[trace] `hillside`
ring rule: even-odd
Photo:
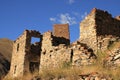
[[[11,60],[11,56],[12,52],[13,41],[10,40],[6,38],[2,38],[1,40],[0,38],[0,52],[9,62]]]
[[[10,64],[12,51],[13,41],[9,40],[10,39],[2,38],[4,39],[0,39],[0,77],[8,73],[8,72],[10,68]]]
[[[0,52],[0,77],[1,77],[7,74],[10,68],[10,63]]]

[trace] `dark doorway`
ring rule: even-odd
[[[39,62],[30,62],[29,67],[31,73],[33,73],[37,72],[38,74],[39,68]]]

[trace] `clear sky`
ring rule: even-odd
[[[79,25],[81,21],[86,15],[90,13],[91,10],[95,7],[99,9],[106,10],[110,13],[111,13],[113,17],[120,15],[120,0],[0,0],[0,38],[8,38],[12,40],[14,40],[26,29],[31,29],[40,31],[42,33],[46,31],[51,30],[52,32],[53,24],[68,23],[69,23],[70,27],[70,31],[71,43],[79,38]]]

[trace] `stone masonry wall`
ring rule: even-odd
[[[94,8],[91,13],[92,14],[90,14],[87,16],[85,18],[80,24],[80,42],[83,43],[87,44],[89,47],[94,49],[95,51],[97,48],[97,38],[96,33],[96,29],[95,25],[96,27],[95,18],[95,13],[92,12],[94,12]]]
[[[15,77],[19,75],[23,76],[21,75],[23,75],[24,67],[23,69],[24,65],[24,58],[26,57],[24,57],[26,53],[25,51],[26,47],[25,49],[26,43],[25,45],[26,41],[26,37],[27,33],[26,31],[22,34],[24,35],[22,35],[14,42],[13,49],[12,57],[11,64],[10,72],[9,72],[11,76]]]
[[[70,43],[70,37],[69,28],[69,24],[55,24],[53,28],[54,44],[56,45],[57,43],[60,44],[64,44],[69,45]]]
[[[39,38],[41,40],[42,40],[41,32],[40,34],[38,31],[34,30],[27,30],[26,43],[26,47],[25,45],[26,52],[25,50],[26,53],[24,57],[25,57],[24,62],[24,74],[31,72],[34,72],[36,69],[35,68],[37,68],[38,71],[39,69],[40,60],[41,46],[41,42],[40,40],[37,45],[37,42],[36,44],[32,44],[31,39],[32,41],[32,37]],[[38,49],[35,49],[36,48]]]
[[[92,49],[88,49],[88,47],[83,44],[79,43],[80,42],[76,42],[72,44],[68,46],[67,46],[63,44],[61,44],[58,46],[53,46],[51,50],[49,52],[41,53],[41,60],[40,67],[40,71],[47,69],[55,68],[64,67],[67,65],[80,66],[89,65],[93,63],[94,63],[94,62],[96,58],[95,54],[93,53]]]
[[[42,69],[43,67],[43,65],[47,64],[45,63],[44,62],[44,56],[45,54],[50,52],[52,49],[52,32],[49,31],[44,33],[42,39],[43,37],[41,49],[42,49],[40,60],[40,64],[39,69]]]
[[[82,66],[89,65],[93,64],[96,59],[97,58],[92,49],[91,49],[85,44],[78,42],[74,42],[73,44],[72,42],[70,49],[72,49],[73,53],[72,51],[73,54],[72,59],[72,65],[75,66],[80,66],[78,67]]]
[[[59,24],[54,25],[54,30],[52,35],[52,32],[49,31],[44,33],[43,35],[42,44],[42,50],[40,60],[40,71],[47,68],[48,69],[54,67],[52,68],[60,66],[60,64],[66,62],[70,62],[71,52],[71,50],[65,48],[67,47],[64,45],[68,44],[66,45],[70,44],[69,35],[69,31],[68,24]]]
[[[60,63],[66,62],[70,62],[71,50],[67,50],[65,44],[59,44],[59,46],[55,46],[53,45],[54,41],[53,42],[54,38],[51,32],[49,30],[47,33],[46,31],[43,35],[42,45],[42,49],[40,61],[40,71],[47,68],[47,69],[52,68],[54,68],[60,66]]]
[[[108,46],[110,41],[114,39],[118,39],[119,36],[120,38],[120,21],[118,19],[114,18],[112,18],[111,14],[110,14],[106,11],[101,10],[94,8],[91,12],[80,24],[80,40],[82,43],[86,43],[87,45],[95,50],[102,49],[104,50],[107,49]]]
[[[23,76],[25,73],[30,72],[30,64],[31,60],[33,62],[35,61],[40,63],[39,60],[40,62],[40,58],[37,57],[41,57],[40,56],[40,52],[37,53],[36,51],[34,54],[34,51],[32,49],[36,50],[37,52],[38,50],[34,49],[35,45],[32,45],[31,43],[31,39],[32,37],[36,37],[41,38],[41,37],[40,33],[36,31],[32,31],[31,29],[31,31],[25,30],[21,36],[14,42],[13,51],[12,57],[11,66],[9,74],[14,77],[19,76]],[[39,43],[39,48],[38,48],[39,50],[40,51],[41,47],[40,49],[40,45]],[[39,59],[35,59],[36,57]],[[32,57],[33,56],[35,57]]]
[[[43,53],[48,52],[51,50],[52,50],[52,46],[53,46],[52,42],[53,40],[52,36],[52,32],[48,31],[49,32],[45,32],[43,35],[42,40],[43,38],[42,43],[42,51]]]
[[[69,28],[68,24],[58,24],[54,25],[54,28],[53,33],[49,31],[42,34],[37,31],[33,30],[25,30],[21,36],[14,42],[12,58],[11,66],[9,74],[13,76],[13,77],[22,76],[26,73],[30,72],[32,73],[37,69],[39,72],[47,68],[48,69],[54,68],[57,67],[62,67],[66,65],[70,64],[73,66],[80,66],[89,65],[93,63],[96,58],[96,56],[94,53],[99,49],[105,49],[113,42],[118,40],[120,36],[120,23],[119,16],[115,18],[112,18],[112,17],[108,12],[104,11],[94,8],[91,12],[80,24],[80,40],[70,44],[70,41]],[[41,40],[40,41],[33,44],[31,42],[32,37],[38,38]]]
[[[97,41],[98,45],[98,49],[100,49],[104,50],[108,48],[111,42],[118,40],[120,36],[120,21],[112,17],[111,14],[110,15],[107,11],[103,11],[98,9],[97,11],[97,8],[95,12],[96,14],[96,19],[95,17],[96,25],[97,39],[98,43]]]
[[[93,51],[89,50],[86,46],[78,42],[74,43],[75,44],[68,45],[60,43],[56,47],[54,44],[56,39],[59,40],[64,40],[63,38],[57,37],[52,34],[52,32],[48,31],[41,35],[38,31],[32,30],[25,30],[21,36],[14,42],[14,45],[12,59],[11,68],[9,74],[13,77],[22,76],[27,73],[32,73],[36,70],[40,72],[41,71],[44,69],[63,67],[70,64],[74,66],[80,66],[92,64],[95,58],[95,55],[93,55]],[[31,42],[31,38],[33,37],[40,38],[41,41],[33,44]]]
[[[69,33],[70,35],[69,30],[69,25],[67,24],[55,24],[53,28],[53,35],[57,37],[63,37],[67,39],[70,39],[70,37]]]
[[[67,47],[63,45],[58,45],[60,46],[53,47],[53,49],[48,52],[44,53],[41,53],[41,57],[40,70],[41,71],[45,69],[48,69],[62,67],[60,65],[64,63],[70,62],[71,50],[65,48]]]

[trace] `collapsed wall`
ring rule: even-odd
[[[71,64],[73,66],[78,66],[89,65],[93,63],[96,58],[95,54],[93,53],[100,49],[106,49],[112,41],[118,40],[120,36],[120,17],[112,18],[112,17],[108,12],[104,11],[94,8],[88,16],[81,22],[80,27],[80,40],[70,44],[70,38],[69,29],[69,25],[67,24],[56,24],[55,23],[53,32],[51,32],[49,31],[42,34],[37,31],[33,30],[25,30],[21,36],[14,42],[12,58],[10,72],[9,72],[13,77],[22,76],[27,73],[34,73],[34,71],[40,72],[41,71],[45,69],[49,69],[54,68],[61,67],[67,64]],[[34,37],[41,39],[40,40],[40,41],[34,44],[31,43],[31,38]]]
[[[101,49],[103,50],[107,48],[111,42],[117,40],[120,36],[120,24],[119,17],[114,18],[106,11],[101,10],[94,8],[88,16],[86,16],[84,20],[80,23],[80,41],[81,43],[85,43],[90,47],[94,49],[94,51]]]
[[[83,44],[79,42],[75,42],[70,45],[68,46],[64,45],[66,44],[61,44],[58,46],[52,46],[51,50],[47,51],[47,50],[41,53],[41,60],[40,67],[40,71],[48,69],[57,68],[61,68],[69,65],[81,67],[80,66],[90,65],[93,64],[96,58],[96,56],[93,51],[92,49],[88,49],[87,45]]]
[[[88,47],[78,42],[71,44],[70,44],[69,35],[68,36],[69,30],[65,30],[70,28],[68,28],[65,23],[64,27],[66,26],[66,29],[61,31],[66,35],[64,35],[60,33],[59,34],[58,36],[55,36],[56,33],[53,34],[53,33],[49,31],[42,34],[37,31],[33,30],[25,30],[23,33],[14,43],[12,58],[10,71],[9,74],[13,77],[23,76],[24,74],[38,72],[38,73],[43,70],[45,69],[54,68],[62,67],[69,64],[75,66],[89,65],[90,64],[94,61],[95,57],[95,55],[93,55],[93,51],[88,49]],[[34,43],[33,45],[32,40],[33,37],[38,38],[41,40],[39,41]],[[67,34],[67,35],[65,34],[66,32]],[[57,31],[59,30],[54,30]],[[59,43],[58,41],[59,39]],[[69,43],[70,45],[68,45]]]
[[[41,35],[38,31],[34,31],[30,30],[32,31],[25,30],[21,36],[15,41],[14,40],[13,50],[11,64],[11,66],[9,74],[14,77],[21,76],[22,76],[27,73],[32,71],[34,69],[31,69],[33,65],[34,66],[39,65],[40,61],[39,63],[40,60],[39,60],[41,48],[40,50],[40,43],[35,45],[33,44],[31,44],[31,39],[32,37],[36,37],[41,39]],[[36,47],[39,47],[37,50]],[[38,62],[37,63],[37,64],[34,63]]]
[[[56,33],[54,32],[54,36],[53,33],[49,31],[45,33],[42,36],[41,33],[35,30],[25,30],[21,36],[16,40],[14,41],[13,50],[11,65],[10,71],[9,73],[12,77],[23,76],[24,74],[38,72],[41,67],[40,65],[45,65],[43,64],[47,65],[47,63],[42,63],[43,55],[41,55],[41,51],[44,53],[42,54],[47,53],[47,57],[48,56],[50,51],[53,50],[53,46],[57,46],[61,44],[65,44],[66,45],[70,44],[69,35],[68,36],[69,30],[68,25],[64,24],[62,26],[61,24],[61,28],[63,26],[67,28],[61,31],[65,33],[64,34],[60,34],[61,30],[54,30],[54,31],[59,31],[59,34],[58,32],[56,37],[55,35]],[[39,40],[38,42],[32,43],[32,38],[38,38]],[[66,32],[67,34],[67,35],[65,34]],[[60,61],[58,60],[57,60],[58,62]]]
[[[88,49],[87,45],[79,43],[80,42],[76,42],[72,44],[70,44],[69,35],[69,28],[68,24],[56,24],[55,26],[54,24],[54,29],[53,34],[49,31],[44,33],[42,39],[43,39],[42,42],[42,49],[40,61],[40,71],[44,70],[45,69],[57,68],[65,66],[66,64],[70,64],[74,66],[80,66],[92,64],[96,58],[96,57],[93,52],[92,49]],[[68,45],[69,44],[71,45]]]
[[[53,33],[49,31],[44,33],[43,35],[42,46],[41,58],[40,61],[41,59],[40,64],[40,70],[46,69],[46,68],[48,69],[53,67],[54,68],[60,66],[60,63],[66,62],[70,62],[71,50],[66,50],[65,45],[66,47],[69,43],[70,45],[70,41],[69,37],[70,39],[69,32],[69,25],[67,24],[55,24],[54,27]],[[63,45],[65,46],[62,46]]]

